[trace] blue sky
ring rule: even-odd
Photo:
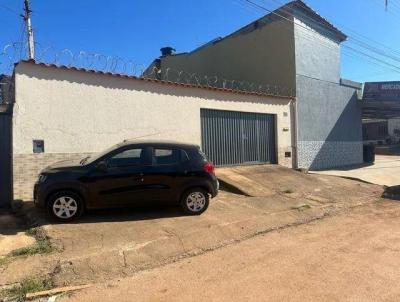
[[[158,55],[160,47],[170,45],[176,48],[178,52],[189,51],[217,37],[226,35],[263,15],[262,11],[246,5],[243,0],[164,0],[117,0],[113,1],[99,0],[31,0],[33,14],[32,19],[36,41],[45,46],[51,46],[57,49],[68,48],[75,52],[81,50],[117,56],[147,65]],[[385,11],[384,4],[385,0],[305,0],[306,3],[351,37],[360,38],[360,34],[379,43],[375,44],[370,40],[362,40],[381,49],[380,43],[389,47],[382,50],[400,57],[400,4],[400,0],[389,0],[389,10]],[[342,51],[342,77],[358,81],[400,80],[400,68],[400,63],[386,58],[380,58],[399,67],[398,73],[389,69],[382,63],[375,62],[357,53],[353,53],[347,49]],[[16,12],[22,13],[23,0],[0,0],[0,19],[1,25],[0,46],[21,40],[22,19]],[[287,1],[281,0],[253,0],[272,10]],[[351,42],[344,42],[353,48]],[[368,49],[360,49],[368,54]],[[13,9],[8,11],[4,6]],[[392,49],[399,51],[395,54]]]

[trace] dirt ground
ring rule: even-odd
[[[344,211],[337,215],[298,226],[272,232],[195,257],[185,259],[162,267],[140,272],[131,277],[104,283],[60,300],[64,302],[93,301],[364,301],[400,301],[400,204],[392,201],[379,201]]]
[[[39,226],[42,239],[29,255],[8,257],[5,261],[0,258],[0,290],[37,276],[50,278],[54,287],[92,283],[101,283],[135,275],[138,272],[164,266],[186,258],[202,255],[274,230],[300,225],[334,215],[347,209],[381,201],[382,187],[347,179],[331,176],[306,174],[274,165],[239,167],[217,171],[225,181],[246,195],[223,191],[210,202],[210,208],[200,216],[186,216],[177,208],[128,209],[93,211],[73,223],[63,224],[55,224],[45,218],[44,213],[33,208],[31,203],[25,203],[19,214],[28,217],[29,225]],[[6,229],[0,227],[0,251],[2,244],[12,241],[24,243],[20,234],[23,229],[15,229],[11,226]],[[248,252],[238,251],[242,255]]]

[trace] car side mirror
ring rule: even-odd
[[[108,165],[106,161],[101,161],[97,163],[96,168],[100,171],[104,172],[108,171]]]

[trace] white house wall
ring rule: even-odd
[[[32,63],[20,63],[15,69],[15,79],[16,89],[13,122],[14,184],[16,198],[30,198],[32,194],[32,184],[40,170],[52,162],[66,158],[75,158],[89,153],[98,152],[125,139],[141,138],[158,139],[170,139],[201,145],[200,109],[204,108],[277,114],[277,137],[278,163],[291,167],[291,160],[284,157],[284,151],[291,151],[291,144],[289,99],[231,93],[156,83],[121,77],[39,65]],[[45,153],[33,154],[33,141],[37,139],[44,140]]]

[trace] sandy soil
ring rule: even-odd
[[[11,236],[11,235],[4,236],[6,235],[0,235],[0,257],[5,256],[12,251],[13,251],[20,248],[27,247],[32,245],[37,241],[32,237],[27,235],[23,232],[19,232]]]
[[[361,206],[334,216],[303,225],[269,233],[195,257],[190,258],[155,269],[140,272],[131,277],[98,285],[94,287],[64,298],[61,301],[210,301],[394,301],[400,301],[400,203],[385,201]]]

